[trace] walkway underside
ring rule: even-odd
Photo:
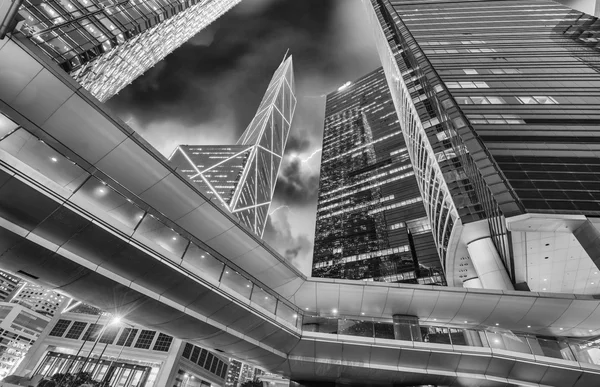
[[[0,41],[0,110],[5,128],[16,122],[16,128],[0,134],[0,267],[135,322],[252,363],[296,380],[357,385],[411,385],[420,384],[494,386],[527,384],[565,386],[600,386],[600,367],[590,364],[540,350],[544,345],[534,335],[561,336],[592,336],[600,326],[600,301],[590,296],[475,290],[306,278],[235,219],[195,189],[186,177],[177,175],[164,157],[101,106],[66,75],[17,41]],[[426,342],[422,337],[398,341],[375,334],[377,324],[387,324],[397,314],[419,317],[419,322],[458,328],[485,339],[487,344]],[[369,338],[362,329],[343,330],[344,323],[361,320],[356,327],[370,326],[374,333]],[[530,333],[532,340],[514,336],[511,331]],[[511,349],[495,348],[495,341],[511,344]],[[505,333],[489,333],[495,327]]]

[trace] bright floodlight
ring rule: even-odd
[[[122,319],[120,318],[122,317],[116,316],[111,320],[110,324],[115,325],[120,323]]]

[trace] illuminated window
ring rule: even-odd
[[[518,96],[517,99],[521,104],[558,104],[558,103],[553,97],[547,96]]]

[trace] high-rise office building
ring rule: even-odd
[[[600,214],[600,183],[597,177],[600,170],[600,56],[598,50],[600,23],[597,19],[548,0],[502,1],[364,0],[375,33],[378,48],[418,184],[449,285],[457,286],[567,292],[574,293],[598,293],[600,286],[598,246],[600,239],[597,218]]]
[[[261,237],[265,227],[278,173],[292,122],[296,103],[292,56],[284,60],[275,72],[255,116],[236,144],[221,146],[180,145],[169,158],[179,170],[197,184],[205,194],[215,196],[223,206],[236,215],[243,223]]]
[[[184,0],[180,1],[164,0],[68,0],[44,1],[22,0],[16,20],[22,20],[16,27],[93,95],[104,102],[230,9],[242,0]]]
[[[312,276],[395,282],[428,283],[444,284],[443,272],[432,234],[431,228],[414,174],[383,70],[381,68],[356,81],[346,84],[327,96],[313,264]]]

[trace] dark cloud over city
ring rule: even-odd
[[[347,81],[356,79],[379,66],[379,62],[361,0],[243,0],[237,6],[178,49],[108,102],[109,106],[164,154],[168,156],[178,144],[221,144],[234,143],[253,117],[273,73],[288,49],[294,60],[298,105],[284,160],[282,164],[265,238],[273,247],[308,274],[311,261],[324,111],[324,96]]]

